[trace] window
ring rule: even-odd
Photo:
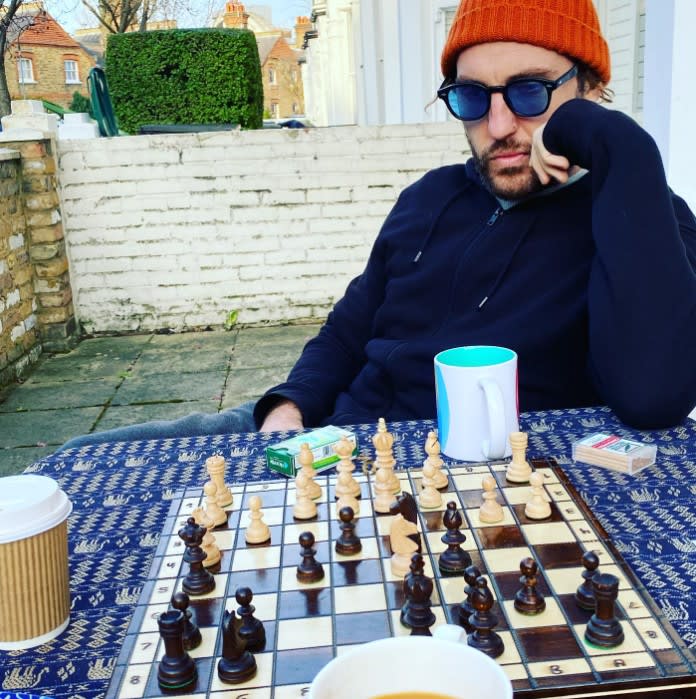
[[[272,102],[270,112],[271,110],[271,117],[275,119],[279,118],[279,103],[275,102]]]
[[[67,59],[64,60],[65,82],[68,84],[80,84],[78,69],[78,65],[77,60]]]
[[[293,114],[298,114],[299,112],[299,106],[297,102],[293,102],[292,106],[292,110]]]
[[[268,73],[269,84],[274,85],[276,84],[276,73],[275,69],[271,68],[269,68]]]
[[[32,58],[20,57],[18,63],[18,74],[20,83],[34,83],[33,65]]]

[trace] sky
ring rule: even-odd
[[[80,27],[96,26],[96,21],[93,17],[83,6],[80,0],[45,0],[46,8],[70,34]],[[312,0],[260,0],[256,2],[248,1],[244,3],[249,9],[255,6],[266,6],[271,8],[274,25],[285,28],[292,28],[295,22],[295,18],[300,15],[310,15]],[[179,27],[196,26],[201,26],[202,19],[206,16],[209,5],[220,11],[224,8],[224,0],[189,0],[188,4],[199,10],[186,17],[179,20]],[[96,0],[92,0],[91,4],[97,4]]]

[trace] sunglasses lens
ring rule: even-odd
[[[526,117],[538,116],[548,109],[550,96],[544,84],[535,80],[523,80],[511,83],[507,88],[507,97],[509,104],[514,112],[519,116]]]
[[[448,103],[452,111],[460,120],[471,121],[480,119],[487,113],[489,106],[489,102],[488,95],[485,89],[480,86],[472,84],[460,84],[453,87],[448,93]]]

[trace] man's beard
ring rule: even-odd
[[[501,199],[512,200],[519,200],[544,188],[536,173],[529,165],[509,167],[496,169],[494,175],[491,163],[492,158],[502,152],[519,151],[530,152],[527,147],[511,139],[503,141],[497,141],[487,149],[480,153],[476,151],[467,134],[467,138],[469,142],[476,167],[483,181],[485,187],[495,196]]]

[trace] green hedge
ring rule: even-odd
[[[137,133],[140,126],[146,124],[196,124],[233,123],[249,129],[262,128],[263,92],[259,56],[254,34],[248,30],[228,29],[181,29],[139,33],[111,34],[108,38],[105,68],[111,99],[120,128],[131,133]]]

